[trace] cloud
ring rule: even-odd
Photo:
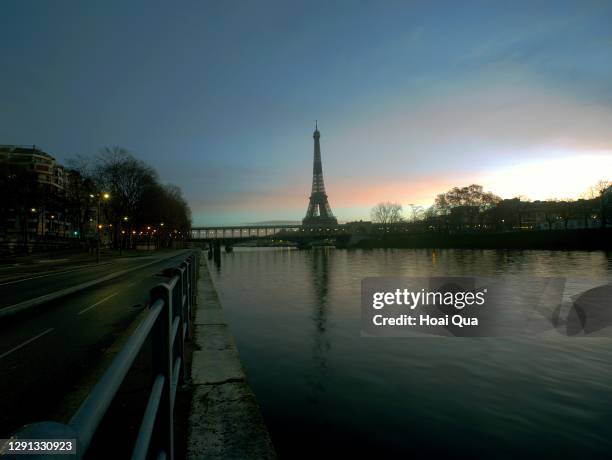
[[[509,164],[519,159],[529,159],[535,150],[552,152],[556,149],[569,149],[580,153],[612,151],[612,108],[594,103],[587,103],[569,94],[561,94],[536,85],[502,84],[488,86],[472,84],[454,87],[438,97],[431,97],[418,105],[402,99],[384,118],[366,121],[350,126],[328,146],[335,154],[327,163],[336,169],[347,168],[359,169],[362,176],[372,175],[387,180],[402,177],[415,177],[465,171],[475,172]]]

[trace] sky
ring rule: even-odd
[[[158,170],[162,181],[180,185],[193,211],[193,225],[217,225],[279,220],[300,220],[305,214],[311,187],[314,121],[318,120],[326,188],[332,210],[341,222],[369,218],[371,207],[382,200],[426,206],[448,188],[477,183],[506,199],[521,195],[529,199],[576,198],[598,180],[612,178],[612,3],[604,1],[549,2],[335,1],[264,1],[104,2],[3,0],[0,4],[0,144],[36,144],[63,163],[77,155],[94,155],[105,146],[120,145]]]

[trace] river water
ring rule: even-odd
[[[571,278],[568,289],[580,290],[612,278],[612,255],[601,252],[388,249],[366,250],[234,248],[234,253],[223,254],[220,267],[209,265],[251,385],[257,397],[280,458],[372,457],[377,458],[612,458],[612,339],[556,336],[545,338],[388,338],[362,337],[360,322],[361,279],[374,276],[558,276]]]

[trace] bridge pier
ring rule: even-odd
[[[214,256],[214,261],[218,268],[219,266],[220,268],[221,260],[221,244],[219,240],[216,240],[214,244],[213,250]]]

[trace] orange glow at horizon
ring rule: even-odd
[[[504,199],[520,196],[530,200],[563,199],[577,199],[584,196],[589,188],[598,181],[612,179],[612,153],[566,155],[568,152],[559,152],[559,157],[536,160],[525,160],[513,165],[486,171],[447,171],[432,175],[407,176],[404,180],[386,180],[382,177],[363,180],[335,179],[327,177],[326,188],[332,210],[339,219],[369,218],[369,210],[378,203],[387,201],[400,203],[407,210],[409,203],[426,207],[433,204],[437,195],[455,187],[461,187],[473,184],[481,184],[486,191],[490,191]],[[227,211],[276,211],[295,218],[301,218],[306,210],[310,190],[288,185],[284,187],[246,195],[224,203],[219,203]]]

